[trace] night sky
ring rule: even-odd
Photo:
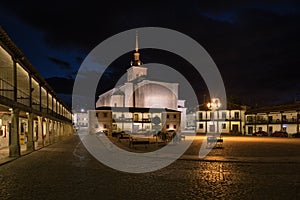
[[[72,92],[72,86],[76,73],[85,57],[93,48],[107,38],[122,31],[134,28],[151,26],[169,28],[186,34],[203,46],[213,59],[220,71],[224,81],[228,98],[233,101],[257,106],[287,103],[292,102],[300,92],[300,84],[298,72],[300,61],[299,51],[300,47],[300,1],[282,0],[242,1],[238,0],[224,1],[213,0],[207,1],[192,0],[158,1],[123,1],[92,2],[87,0],[83,1],[12,1],[0,2],[0,24],[33,65],[60,96],[68,102],[71,102],[69,97]],[[206,89],[199,76],[192,76],[191,66],[174,55],[170,55],[166,52],[160,52],[153,50],[141,50],[141,58],[144,63],[151,62],[158,62],[172,66],[187,77],[196,91],[199,99],[206,93]],[[111,65],[104,81],[101,85],[100,92],[110,89],[115,79],[126,71],[133,54],[129,53],[121,57]]]

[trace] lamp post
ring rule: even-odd
[[[209,109],[211,110],[213,115],[212,116],[213,124],[215,127],[214,122],[214,115],[215,111],[219,109],[221,107],[221,103],[219,98],[213,98],[212,97],[211,102],[207,103],[208,110]],[[217,134],[219,131],[218,116],[217,117]]]

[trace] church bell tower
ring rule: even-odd
[[[136,43],[135,48],[134,57],[133,61],[130,62],[131,66],[127,71],[127,81],[130,82],[140,77],[148,75],[147,74],[147,68],[146,68],[142,66],[143,64],[140,59],[140,54],[138,50],[139,50],[138,45],[138,35],[136,31]]]

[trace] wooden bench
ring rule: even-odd
[[[222,148],[223,140],[222,136],[221,135],[218,139],[216,136],[208,136],[207,139],[207,143],[208,147],[212,147],[213,144],[215,148]]]
[[[122,139],[125,139],[130,140],[131,136],[129,135],[122,135],[118,137],[118,141],[121,142]]]

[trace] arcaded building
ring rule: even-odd
[[[265,131],[270,135],[277,131],[287,132],[290,138],[292,134],[300,132],[300,102],[294,102],[294,103],[278,105],[274,106],[268,106],[257,108],[247,110],[245,114],[245,130],[247,134],[252,134],[258,131]]]
[[[61,138],[72,133],[72,114],[71,110],[57,95],[54,91],[30,63],[22,52],[14,43],[4,30],[0,26],[0,146],[1,156],[19,156],[23,152],[29,152],[59,140]]]

